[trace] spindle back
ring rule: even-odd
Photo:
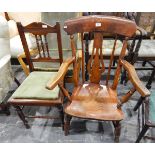
[[[43,62],[51,63],[49,62],[59,63],[61,64],[63,60],[62,49],[62,45],[61,36],[60,25],[58,21],[56,24],[57,25],[51,26],[50,25],[40,22],[34,22],[26,26],[22,26],[22,24],[18,22],[17,25],[19,33],[23,47],[26,57],[27,62],[29,66],[30,71],[34,71],[35,69],[33,62],[40,62],[45,63]],[[28,46],[28,42],[25,34],[28,33],[36,38],[35,39],[35,43],[37,47],[37,54],[32,56],[30,53],[29,47]],[[58,51],[55,51],[55,53],[51,53],[49,47],[48,37],[52,37],[52,34],[56,34],[57,36]],[[57,58],[55,57],[58,56]],[[50,33],[51,35],[49,35]]]
[[[112,86],[113,89],[116,89],[119,79],[121,68],[120,60],[124,58],[126,52],[127,46],[127,40],[135,34],[136,30],[136,26],[135,22],[121,18],[117,17],[104,16],[100,15],[95,15],[93,16],[88,16],[71,19],[67,20],[64,25],[64,29],[67,33],[67,34],[71,36],[71,45],[73,53],[73,56],[76,56],[75,53],[74,34],[79,33],[81,34],[81,38],[83,55],[83,61],[81,62],[84,62],[84,47],[83,34],[86,32],[91,32],[94,34],[94,38],[92,53],[87,66],[90,79],[90,82],[93,83],[99,84],[100,82],[102,73],[105,71],[104,55],[104,51],[106,47],[103,47],[105,33],[111,34],[115,36],[114,43],[111,53],[110,59],[107,76],[106,79],[106,85],[108,85],[108,81],[110,77],[110,75],[113,59],[114,61],[114,55],[117,44],[118,36],[122,38],[123,41],[122,46],[120,53],[116,71],[114,79]],[[76,73],[76,60],[74,64],[75,70],[75,75]],[[76,75],[75,77],[75,84],[77,85]],[[83,83],[84,81],[84,73],[82,73],[83,77]]]

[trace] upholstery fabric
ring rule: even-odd
[[[103,44],[102,47],[103,51],[101,52],[103,52],[103,56],[110,56],[111,55],[114,43],[114,40],[103,40]],[[118,40],[117,39],[116,49],[114,54],[115,56],[119,56],[122,48],[122,42]],[[90,56],[92,53],[93,45],[94,41],[92,39],[89,44],[89,52]],[[126,56],[128,52],[129,51],[126,51]]]
[[[155,91],[154,89],[151,93],[149,104],[150,104],[149,107],[149,121],[152,121],[150,122],[155,124]]]
[[[59,90],[60,90],[58,86],[57,86],[52,90],[50,90],[46,89],[46,85],[49,80],[53,78],[54,78],[56,73],[52,72],[32,72],[24,81],[18,88],[12,96],[12,98],[17,98],[34,99],[42,99],[46,100],[51,99],[57,99],[59,96]]]
[[[10,39],[10,43],[11,53],[11,57],[17,58],[16,57],[20,54],[24,52],[24,51],[21,41],[20,36],[18,35]],[[35,49],[37,47],[36,43],[35,38],[28,34],[26,34],[26,37],[28,44],[29,49]]]
[[[42,21],[41,20],[41,12],[8,12],[8,14],[10,18],[11,19],[12,19],[16,22],[21,22],[24,26],[29,24],[35,21],[36,22]]]
[[[4,56],[4,57],[0,59],[0,104],[4,98],[9,90],[11,86],[11,85],[13,82],[13,75],[10,62],[10,58],[11,56],[9,55],[8,55]]]
[[[8,24],[5,18],[4,17],[0,16],[0,102],[1,104],[3,100],[10,88],[13,81],[13,76],[10,63],[10,56],[11,58],[10,52],[9,31]]]
[[[13,20],[9,20],[8,23],[9,28],[10,38],[15,37],[17,34],[18,36],[18,30],[16,22]]]
[[[3,16],[0,16],[0,38],[8,38],[9,37],[8,24],[6,20]]]
[[[142,41],[139,51],[139,56],[142,57],[155,57],[155,40],[142,40]]]

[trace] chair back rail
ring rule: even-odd
[[[108,85],[108,82],[110,78],[110,74],[113,60],[114,60],[114,55],[116,51],[117,42],[118,40],[118,36],[122,36],[123,41],[122,46],[122,48],[120,48],[120,53],[116,71],[112,86],[110,86],[114,89],[116,89],[118,84],[120,72],[121,72],[121,65],[120,60],[124,58],[126,53],[128,39],[134,35],[136,30],[136,26],[135,22],[117,17],[101,16],[102,15],[98,16],[90,16],[82,17],[71,19],[66,21],[64,25],[64,29],[71,37],[71,46],[74,57],[75,55],[75,46],[73,38],[74,38],[74,34],[79,33],[81,33],[82,53],[84,53],[84,49],[83,47],[84,41],[83,34],[86,32],[91,32],[94,34],[93,41],[94,39],[92,53],[90,59],[89,59],[87,67],[90,79],[90,82],[93,83],[99,84],[100,82],[102,73],[105,72],[104,54],[105,50],[102,45],[103,45],[104,41],[104,34],[107,33],[113,34],[115,39],[114,42],[111,53],[107,76],[106,79],[106,85]],[[78,85],[76,70],[76,62],[75,60],[74,67],[74,73],[75,85]],[[84,73],[82,73],[83,80],[84,82]],[[84,57],[84,54],[81,56]]]
[[[18,22],[17,25],[19,33],[22,43],[26,57],[27,62],[29,66],[30,70],[31,71],[35,70],[34,67],[33,62],[57,62],[61,64],[63,62],[62,47],[61,37],[60,26],[59,22],[56,23],[56,25],[52,26],[49,25],[41,22],[34,22],[24,27],[21,23]],[[57,55],[59,55],[59,58],[53,58],[51,54],[50,56],[50,51],[47,36],[48,35],[50,34],[56,34],[57,36],[58,51]],[[34,35],[36,42],[37,49],[38,53],[37,56],[31,56],[30,52],[26,38],[25,34],[27,33],[31,33],[29,34]]]

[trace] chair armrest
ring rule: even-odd
[[[30,72],[28,66],[27,68],[27,64],[23,61],[23,58],[26,58],[25,52],[22,53],[17,56],[17,58],[26,76],[28,76]],[[39,52],[35,49],[31,51],[30,52],[31,56],[32,56],[38,53]]]
[[[137,35],[139,35],[143,37],[146,37],[148,35],[147,31],[142,28],[138,26],[137,25],[137,30],[141,33]]]
[[[150,95],[150,91],[145,87],[138,77],[135,69],[133,65],[132,65],[126,61],[124,60],[122,60],[120,61],[125,70],[129,73],[128,74],[129,79],[135,88],[141,95],[143,97],[149,96]]]
[[[57,73],[57,74],[54,79],[51,80],[47,83],[46,88],[50,90],[54,89],[63,79],[67,72],[70,65],[74,62],[75,58],[75,57],[71,58],[70,58],[64,61],[61,65],[58,72]]]

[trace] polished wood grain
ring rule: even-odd
[[[122,18],[107,16],[99,15],[96,15],[92,16],[84,16],[72,19],[67,20],[64,24],[64,30],[70,35],[77,33],[87,32],[96,31],[104,31],[102,32],[117,34],[129,37],[132,37],[134,34],[136,30],[136,26],[135,22]]]
[[[75,88],[72,97],[72,103],[67,105],[66,109],[65,107],[65,112],[70,115],[73,116],[77,117],[93,119],[102,120],[112,120],[110,121],[117,120],[121,120],[124,118],[122,110],[117,108],[118,99],[117,96],[117,92],[113,90],[109,87],[106,87],[105,85],[90,83],[86,83]]]
[[[133,71],[132,67],[122,62],[125,56],[127,47],[127,43],[128,39],[133,36],[136,30],[136,26],[134,22],[127,20],[115,17],[97,16],[90,16],[88,17],[83,17],[71,19],[66,21],[64,25],[64,30],[70,35],[72,52],[75,59],[74,62],[74,71],[75,86],[73,92],[71,96],[69,95],[67,90],[61,85],[64,95],[68,96],[69,101],[65,108],[65,125],[64,127],[66,136],[68,133],[71,119],[73,116],[79,118],[86,119],[101,120],[112,121],[115,129],[115,142],[119,142],[120,130],[121,130],[120,121],[124,118],[123,113],[121,107],[124,103],[128,101],[132,94],[137,90],[144,95],[149,95],[148,90],[144,91],[143,87],[138,85],[137,81],[140,81]],[[88,82],[85,82],[83,77],[82,82],[77,80],[76,67],[77,62],[75,57],[74,34],[80,33],[82,38],[80,43],[84,45],[83,36],[84,32],[92,32],[94,35],[94,41],[92,54],[88,62],[88,72],[90,79]],[[104,35],[102,34],[108,33],[112,33],[115,39],[109,64],[107,77],[105,82],[101,80],[101,75],[105,73],[105,68],[104,59],[102,45],[104,41]],[[119,83],[120,75],[123,66],[125,68],[132,74],[130,79],[133,83],[133,87],[131,90],[121,97],[118,97],[117,92],[117,87]],[[118,60],[117,67],[114,78],[112,84],[109,83],[111,66],[114,58],[115,48],[117,41],[118,35],[121,35],[123,42],[121,51]],[[58,76],[57,76],[55,80],[57,84],[61,83],[60,72]],[[51,85],[47,88],[53,89],[56,84]],[[82,52],[84,53],[84,48],[82,48]],[[66,73],[66,67],[64,71]]]
[[[135,70],[134,66],[130,64],[130,63],[125,60],[122,60],[120,61],[123,67],[127,70],[129,79],[134,86],[136,90],[140,93],[142,97],[146,97],[150,95],[150,92],[140,80],[137,75]]]
[[[68,71],[68,67],[75,61],[75,57],[71,58],[69,58],[69,59],[64,61],[61,65],[57,74],[53,80],[53,77],[51,81],[50,79],[46,86],[46,88],[50,90],[51,89],[55,88],[57,85],[61,83],[61,81],[63,81],[67,71]]]

